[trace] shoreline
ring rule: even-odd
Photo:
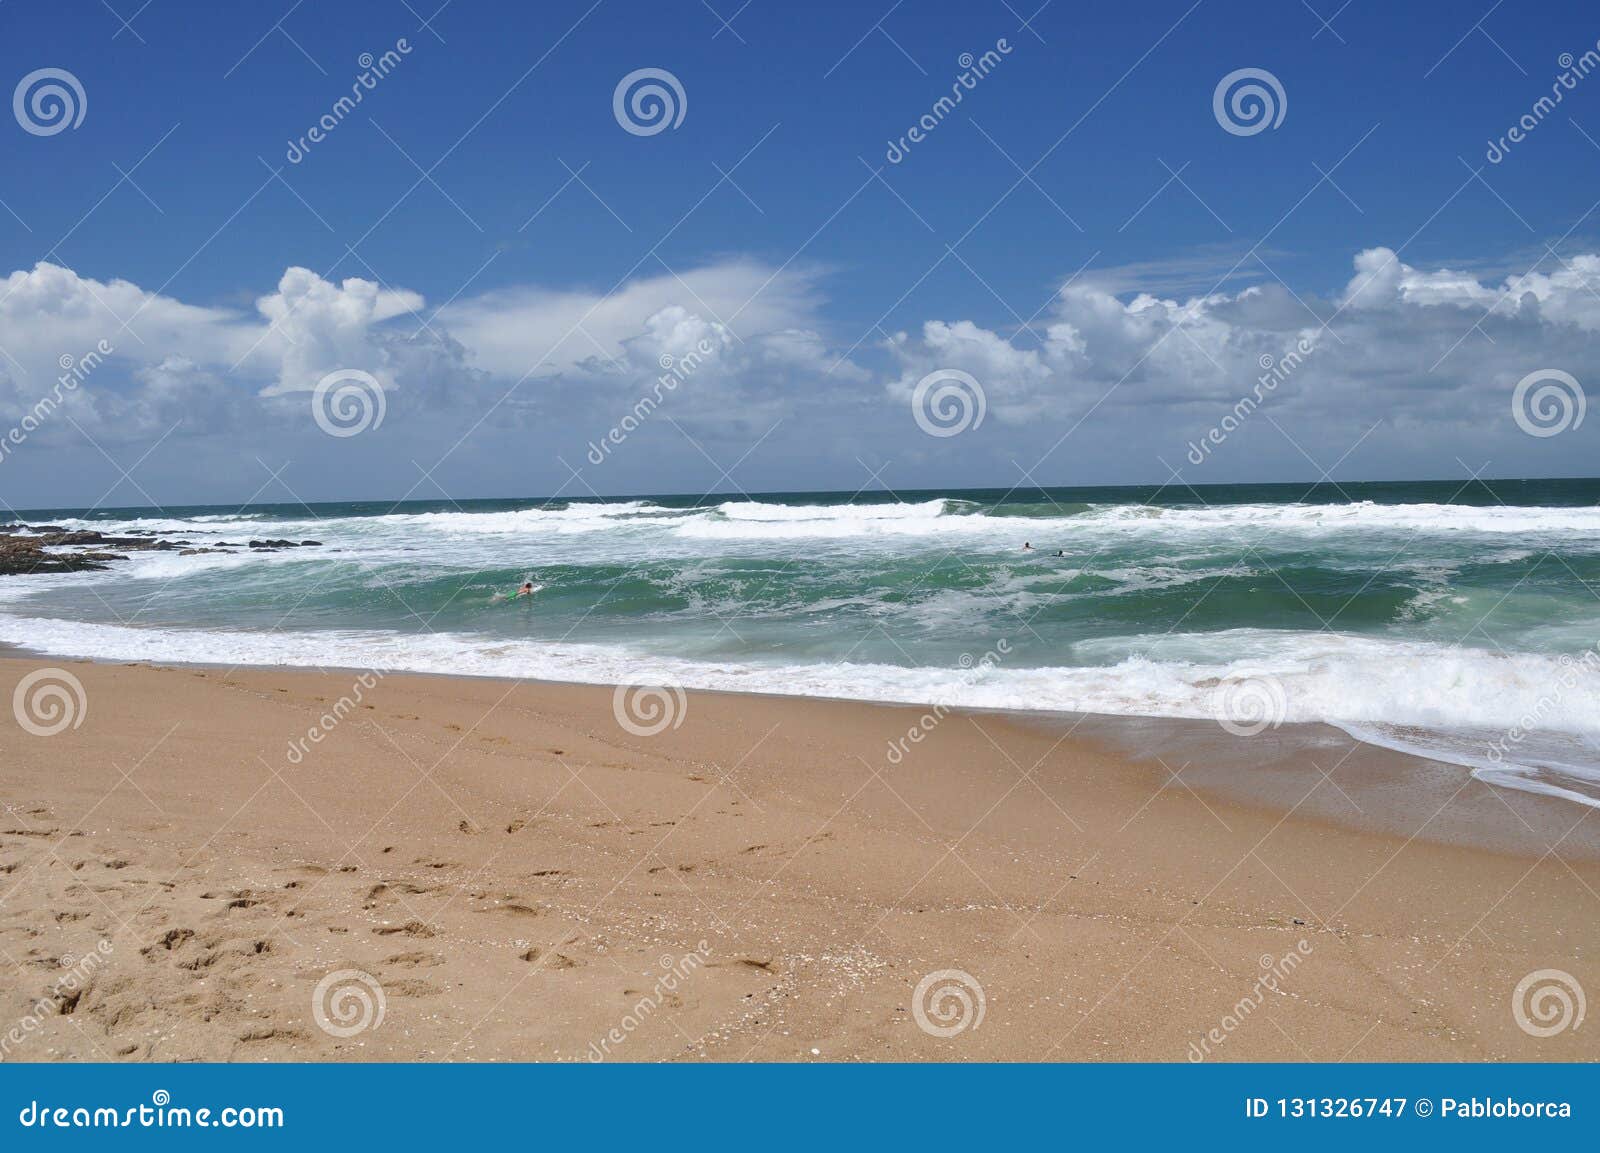
[[[1480,561],[1494,569],[1478,582],[1509,597],[1526,582],[1530,554],[1516,543],[1532,534],[1581,556],[1598,530],[1591,499],[1600,481],[1522,481],[1462,503],[1426,484],[1375,484],[1353,504],[1334,490],[1292,501],[1258,486],[1229,486],[1229,502],[1118,505],[1047,494],[1050,507],[983,490],[935,490],[940,500],[863,502],[790,494],[711,507],[672,501],[577,500],[550,512],[496,499],[444,510],[412,501],[398,517],[362,505],[330,505],[326,519],[267,503],[214,518],[181,508],[176,519],[72,522],[48,527],[149,534],[157,551],[127,557],[123,573],[46,580],[31,596],[19,582],[3,636],[53,652],[117,661],[253,662],[254,667],[391,667],[433,673],[610,685],[649,668],[677,684],[719,691],[946,705],[976,710],[1052,709],[1045,722],[1078,726],[1086,716],[1156,714],[1203,719],[1262,695],[1271,716],[1334,725],[1355,739],[1421,758],[1389,765],[1450,765],[1506,788],[1600,806],[1600,772],[1592,745],[1600,669],[1581,580],[1559,579],[1550,604],[1506,606],[1517,623],[1490,643],[1449,643],[1472,619],[1474,590],[1444,575]],[[1271,550],[1289,540],[1305,553],[1305,596],[1219,546],[1235,535]],[[735,643],[697,608],[701,598],[730,605],[777,581],[753,644]],[[309,534],[296,556],[164,557],[160,545],[243,540],[265,552]],[[538,567],[561,574],[532,621],[494,604]],[[1016,537],[1049,542],[1068,531],[1085,566],[1015,552]],[[825,543],[793,586],[771,566],[809,540]],[[1393,580],[1378,580],[1398,546],[1425,532],[1425,545]],[[963,662],[1006,641],[1019,647],[974,675]],[[1221,748],[1219,787],[1234,787],[1236,761],[1256,759]],[[1326,747],[1326,729],[1284,729],[1294,746]],[[932,547],[959,542],[960,566],[939,572]],[[1447,833],[1493,846],[1492,820]],[[942,614],[967,615],[955,631],[927,627]],[[1352,628],[1317,628],[1336,607]],[[1409,811],[1388,827],[1408,829]]]
[[[1560,802],[1568,817],[1542,847],[1489,849],[1427,834],[1499,801],[1482,781],[1451,784],[1437,815],[1407,834],[1330,819],[1340,792],[1376,812],[1394,787],[1350,761],[1291,805],[1233,796],[1224,784],[1115,749],[1095,717],[1068,736],[1023,717],[950,712],[893,764],[883,753],[922,721],[918,707],[687,691],[660,733],[638,736],[619,725],[612,688],[391,673],[353,697],[351,674],[38,661],[0,658],[7,686],[42,666],[67,670],[84,688],[83,724],[48,737],[0,727],[6,827],[0,830],[0,944],[21,968],[2,1009],[20,1021],[59,982],[63,959],[110,952],[66,1013],[46,1014],[9,1059],[591,1060],[719,1059],[790,1060],[1595,1059],[1592,1029],[1538,1040],[1517,1027],[1508,999],[1525,974],[1554,967],[1590,980],[1600,932],[1590,906],[1600,885],[1586,809]],[[383,1021],[349,1037],[327,1033],[312,1010],[319,980],[349,970],[370,975],[387,998]],[[981,989],[985,1018],[949,1037],[918,1027],[918,983],[957,970]],[[340,717],[295,763],[287,751],[332,708]],[[1161,751],[1130,726],[1119,739]],[[1525,813],[1556,803],[1524,793]]]
[[[1052,734],[1068,734],[1108,755],[1138,762],[1154,760],[1165,775],[1180,773],[1185,786],[1276,813],[1295,806],[1315,778],[1306,764],[1318,765],[1317,775],[1341,770],[1362,776],[1362,788],[1379,788],[1386,805],[1368,810],[1339,787],[1337,803],[1311,803],[1311,812],[1341,827],[1409,836],[1496,852],[1536,856],[1589,806],[1582,802],[1483,780],[1466,765],[1365,741],[1326,721],[1287,722],[1254,736],[1232,736],[1211,720],[1200,718],[993,708],[730,689],[680,687],[681,694],[777,702],[811,702],[987,718]],[[336,664],[323,666],[234,664],[209,661],[163,661],[62,656],[0,640],[0,664],[10,661],[85,663],[110,667],[359,676],[363,674],[549,688],[580,688],[612,693],[620,687],[614,683],[514,677],[491,673],[450,673]],[[1600,861],[1600,820],[1591,831],[1566,846],[1568,853]],[[1464,806],[1449,806],[1469,785],[1482,786]]]

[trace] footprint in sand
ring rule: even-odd
[[[153,944],[140,951],[148,957],[152,956],[161,952],[172,952],[178,950],[196,936],[194,930],[187,928],[175,928],[168,931]]]
[[[408,895],[420,895],[439,891],[442,886],[432,885],[424,885],[408,881],[393,881],[389,883],[398,891]]]
[[[666,992],[660,999],[662,1004],[667,1007],[676,1009],[683,1007],[684,1001],[676,993]],[[626,988],[621,992],[624,998],[630,1000],[643,994],[645,990],[630,988]]]
[[[434,929],[419,920],[413,920],[397,926],[380,926],[373,928],[372,932],[378,935],[386,936],[398,934],[416,938],[431,938],[437,935]]]
[[[409,967],[434,967],[445,963],[445,958],[441,955],[417,951],[396,954],[386,959],[386,964],[399,965]]]
[[[197,973],[209,968],[222,958],[221,954],[215,951],[209,951],[175,963],[177,967]]]
[[[542,968],[556,970],[564,970],[579,967],[581,963],[566,954],[537,948],[532,948],[520,954],[520,959],[532,963],[542,963]],[[548,960],[544,959],[548,953]]]
[[[239,1042],[243,1044],[268,1041],[295,1042],[307,1040],[307,1036],[303,1031],[290,1028],[264,1027],[254,1027],[240,1035]]]
[[[289,869],[276,871],[295,873],[307,877],[318,877],[326,875],[329,871],[324,867],[312,864],[296,865]]]
[[[773,961],[769,958],[740,957],[734,960],[735,965],[764,972],[773,972]]]

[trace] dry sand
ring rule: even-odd
[[[5,715],[0,745],[0,1049],[7,1060],[588,1060],[1102,1060],[1239,1059],[1575,1060],[1600,1058],[1600,1022],[1537,1039],[1516,1024],[1512,991],[1530,971],[1559,968],[1600,992],[1600,874],[1591,809],[1492,788],[1437,765],[1397,770],[1322,732],[1286,749],[1277,766],[1251,766],[1209,726],[1189,729],[1183,769],[1169,728],[1160,762],[1113,750],[1143,747],[1139,725],[1097,721],[1078,730],[992,715],[951,714],[922,723],[923,709],[690,693],[673,728],[643,737],[618,725],[611,689],[391,675],[362,688],[355,673],[134,667],[11,658],[0,663],[5,699],[28,671],[51,665],[79,679],[88,705],[79,727],[36,737]],[[325,1021],[368,1026],[343,1037],[321,1027],[313,1008],[319,981],[357,969],[382,989],[382,1021],[362,1012],[363,978],[321,1000]],[[928,1025],[967,1024],[946,1037],[919,1025],[918,982],[941,970],[962,970],[967,1000],[932,997]],[[345,697],[324,740],[294,748]]]

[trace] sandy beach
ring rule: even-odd
[[[1600,1045],[1594,1023],[1542,1038],[1519,1026],[1512,993],[1528,974],[1559,969],[1600,990],[1600,829],[1580,805],[1491,788],[1458,769],[1385,761],[1330,731],[1268,734],[1278,756],[1248,767],[1210,727],[1152,735],[1136,722],[1069,722],[837,702],[698,693],[624,702],[625,728],[610,688],[370,673],[133,666],[12,658],[0,662],[4,693],[43,667],[65,671],[83,688],[63,731],[37,736],[8,715],[0,730],[0,999],[6,1060],[929,1060],[1596,1060]]]

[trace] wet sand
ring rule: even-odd
[[[1600,826],[1579,805],[1492,788],[1457,770],[1367,749],[1328,729],[1282,730],[1243,742],[1204,725],[950,713],[842,702],[696,693],[658,699],[668,723],[652,736],[623,727],[610,688],[345,672],[162,668],[11,658],[0,661],[5,698],[35,669],[63,669],[83,686],[81,725],[37,736],[7,715],[0,731],[0,1050],[5,1060],[1231,1060],[1596,1060],[1595,1023],[1540,1038],[1518,1026],[1512,992],[1528,974],[1554,968],[1600,990]],[[632,728],[657,718],[635,699]]]

